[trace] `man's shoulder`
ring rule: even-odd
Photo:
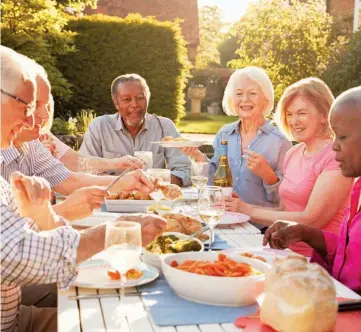
[[[91,122],[90,126],[93,127],[100,127],[112,125],[117,122],[118,114],[116,113],[114,114],[110,114],[102,115],[97,117]]]

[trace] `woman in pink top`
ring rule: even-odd
[[[277,221],[267,231],[264,238],[264,246],[268,243],[274,248],[283,249],[299,241],[306,241],[314,250],[311,261],[316,262],[326,268],[333,277],[361,295],[361,261],[360,257],[361,247],[361,132],[361,86],[345,92],[336,99],[331,112],[331,124],[336,136],[334,141],[333,148],[336,152],[336,159],[340,164],[343,175],[350,178],[357,178],[351,196],[351,206],[345,212],[339,235],[313,228],[293,222]]]
[[[42,143],[56,159],[60,160],[69,170],[97,174],[111,171],[116,172],[129,168],[134,169],[138,169],[144,167],[144,161],[132,156],[127,156],[111,159],[85,156],[66,145],[50,132],[50,130],[52,123],[54,111],[54,103],[52,95],[48,106],[49,114],[49,119],[43,124],[42,129],[43,134],[39,138]]]
[[[276,118],[281,131],[291,139],[300,143],[287,152],[283,170],[284,176],[279,188],[281,203],[277,210],[249,205],[240,200],[236,195],[226,199],[227,210],[245,213],[251,217],[252,221],[268,226],[277,220],[293,220],[316,228],[320,228],[337,234],[349,197],[352,180],[343,176],[339,167],[335,161],[335,153],[332,149],[332,131],[329,125],[328,116],[331,105],[334,99],[331,91],[324,82],[316,78],[308,78],[293,84],[286,89],[279,102],[276,113]],[[296,252],[309,257],[313,250],[306,243],[297,243],[290,248]]]

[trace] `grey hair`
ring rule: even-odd
[[[149,87],[147,84],[146,80],[141,76],[137,74],[133,73],[131,74],[126,74],[119,76],[113,80],[112,84],[111,85],[111,94],[113,98],[115,98],[117,93],[117,91],[119,84],[127,82],[133,82],[135,81],[140,83],[144,92],[147,102],[147,104],[149,104],[150,96],[151,95]]]
[[[264,111],[265,116],[269,115],[272,111],[274,106],[274,91],[273,86],[270,79],[266,73],[262,68],[250,66],[242,69],[236,70],[231,76],[229,80],[225,89],[222,104],[224,111],[228,115],[238,115],[234,107],[232,99],[236,82],[246,77],[255,82],[260,86],[261,90],[268,102],[267,106]]]
[[[34,77],[32,74],[28,69],[25,63],[20,58],[18,53],[11,49],[4,46],[0,46],[1,60],[1,85],[4,90],[9,93],[16,95],[17,91],[21,84],[25,84],[30,81],[35,88],[36,86]],[[35,99],[36,90],[34,87],[34,101]]]

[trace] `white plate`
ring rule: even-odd
[[[221,252],[225,253],[231,257],[236,257],[242,253],[246,253],[244,252],[250,253],[257,256],[260,256],[266,259],[267,263],[271,264],[275,257],[285,257],[292,253],[291,251],[287,250],[280,250],[268,248],[260,247],[253,247],[251,248],[236,248],[226,249]]]
[[[225,212],[224,216],[222,218],[218,224],[218,225],[222,225],[237,224],[246,222],[250,220],[250,217],[247,215],[241,213],[231,212]]]
[[[91,259],[79,265],[79,271],[76,281],[71,285],[74,286],[87,288],[108,289],[120,288],[121,286],[120,280],[111,280],[106,272],[112,269],[110,265],[105,259]],[[150,282],[156,279],[160,275],[157,269],[144,263],[140,263],[135,266],[136,269],[143,271],[143,275],[139,279],[131,280],[127,280],[124,287],[132,287],[142,285]]]
[[[157,144],[165,148],[173,148],[192,147],[197,147],[197,148],[203,145],[209,145],[212,143],[205,141],[157,141],[155,142],[150,142],[153,144]]]
[[[155,200],[112,200],[106,199],[105,202],[107,210],[107,211],[112,212],[146,212],[148,206],[155,204]],[[173,201],[169,200],[163,200],[159,202],[159,204],[164,205],[171,206],[173,205]]]
[[[93,227],[114,219],[121,216],[123,214],[118,213],[100,212],[94,212],[92,215],[84,219],[72,221],[72,225],[83,227]]]

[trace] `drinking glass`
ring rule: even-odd
[[[151,169],[153,165],[153,153],[150,151],[135,151],[134,154],[134,156],[140,159],[145,163],[144,168],[145,169]]]
[[[126,272],[140,262],[140,257],[142,250],[141,227],[139,223],[127,221],[120,221],[114,220],[107,222],[106,227],[105,242],[106,258],[114,270],[119,271],[121,278],[121,288],[120,305],[117,310],[124,310],[124,298],[125,296],[124,287],[126,280]]]
[[[221,187],[215,186],[204,186],[200,191],[198,202],[198,212],[202,220],[207,224],[208,224],[211,232],[209,250],[211,250],[212,244],[214,241],[214,229],[218,223],[222,218],[225,212],[225,201],[223,193]]]
[[[193,164],[192,162],[191,177],[192,185],[197,188],[198,194],[198,199],[199,197],[200,191],[207,183],[208,182],[209,166],[208,162],[194,162]]]

